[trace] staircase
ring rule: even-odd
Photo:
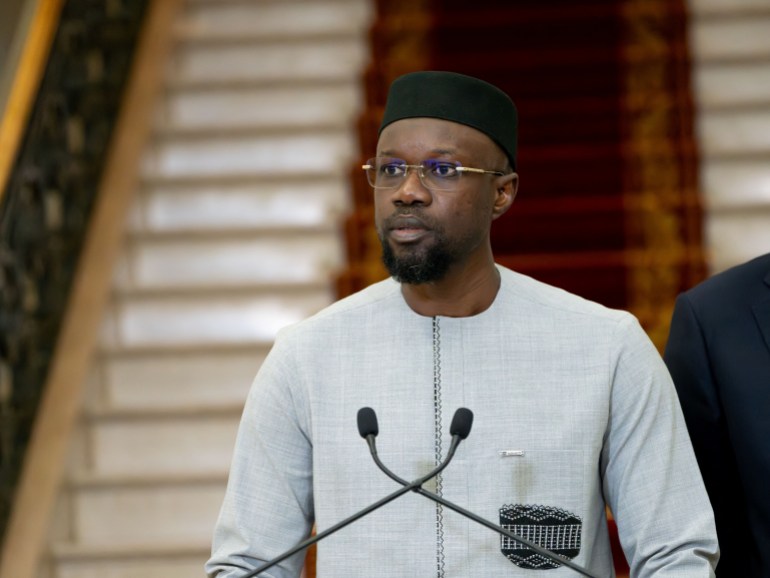
[[[706,209],[704,223],[705,243],[710,255],[711,272],[717,272],[770,251],[770,4],[765,0],[690,0],[691,50],[693,58],[694,88],[698,110],[698,127],[701,158],[701,187]]]
[[[89,377],[84,413],[51,531],[49,552],[42,576],[53,578],[186,578],[202,575],[214,525],[223,496],[237,426],[248,389],[278,330],[317,311],[334,300],[333,277],[344,261],[340,221],[349,208],[348,174],[358,156],[355,123],[361,107],[361,74],[368,58],[367,32],[372,8],[363,0],[187,0],[175,26],[175,46],[142,169],[143,183],[130,216],[129,232],[115,270],[113,294]]]

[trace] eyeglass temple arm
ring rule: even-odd
[[[487,170],[477,168],[467,167],[460,166],[455,168],[459,172],[469,172],[483,174],[493,174],[503,176],[504,172]]]

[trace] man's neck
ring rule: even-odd
[[[500,287],[500,273],[492,263],[480,271],[451,273],[440,281],[415,285],[402,283],[401,288],[405,300],[411,309],[417,313],[424,316],[469,317],[481,313],[489,308],[495,300]]]

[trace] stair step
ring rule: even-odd
[[[271,122],[247,124],[244,122],[227,126],[223,125],[183,126],[179,127],[169,126],[160,127],[153,133],[157,142],[174,141],[194,142],[199,141],[221,141],[235,139],[239,140],[257,137],[263,139],[271,139],[275,137],[285,137],[289,136],[301,138],[308,134],[322,134],[345,130],[345,124],[332,120],[321,120],[314,123],[299,124],[290,122],[285,124],[277,115]]]
[[[325,237],[334,236],[337,232],[337,223],[328,220],[323,222],[298,225],[267,223],[259,226],[243,227],[182,227],[172,230],[150,230],[132,229],[126,240],[127,245],[133,246],[145,244],[156,245],[190,243],[192,247],[197,243],[248,243],[260,240],[272,242],[279,241],[286,241],[296,238],[301,238],[307,241],[317,242]]]
[[[725,17],[701,20],[695,18],[690,28],[692,51],[696,64],[727,60],[744,59],[749,61],[766,60],[770,55],[770,6],[761,13],[752,13],[731,18]]]
[[[72,503],[74,523],[74,539],[80,546],[88,549],[99,548],[138,548],[142,550],[150,548],[155,544],[162,544],[166,547],[183,547],[189,544],[199,544],[210,543],[212,532],[224,497],[225,485],[223,480],[218,479],[182,484],[120,484],[86,485],[73,488]]]
[[[187,178],[230,176],[248,176],[257,175],[261,172],[274,173],[280,172],[292,174],[347,174],[350,161],[355,153],[351,135],[341,129],[297,135],[245,136],[222,137],[207,139],[165,139],[155,143],[143,159],[142,174],[147,178],[183,176]]]
[[[708,220],[705,224],[706,237],[712,240],[710,248],[710,262],[714,272],[723,270],[733,265],[747,261],[752,258],[770,251],[770,205],[765,205],[763,209],[755,208],[751,211],[722,213],[717,211],[712,211]]]
[[[360,75],[354,74],[318,78],[308,77],[262,78],[255,76],[212,79],[168,78],[164,83],[165,92],[168,97],[172,97],[177,94],[188,94],[208,92],[266,91],[281,90],[299,92],[322,88],[332,88],[350,85],[357,85],[361,80]],[[162,104],[158,109],[162,115]],[[364,100],[364,94],[359,97]]]
[[[104,491],[112,489],[154,489],[185,486],[194,487],[217,485],[223,485],[227,483],[227,473],[218,472],[164,473],[147,474],[141,473],[119,473],[114,475],[81,471],[72,474],[69,484],[69,488],[76,491]]]
[[[180,288],[175,291],[152,291],[130,292],[117,299],[108,313],[102,328],[101,345],[111,349],[136,346],[191,345],[202,343],[236,344],[245,341],[271,341],[281,328],[307,318],[332,302],[334,295],[331,287],[299,286],[277,286],[272,288],[262,285],[253,287],[243,286],[226,291],[213,288]]]
[[[58,544],[54,546],[52,557],[56,564],[56,571],[52,578],[188,578],[196,576],[203,576],[203,567],[210,554],[210,544],[202,543],[198,545],[187,545],[174,547],[152,546],[124,548],[93,547],[89,548],[74,544]]]
[[[333,35],[325,38],[306,40],[256,42],[246,42],[244,38],[234,42],[192,44],[180,47],[171,65],[167,76],[172,83],[196,83],[207,82],[282,81],[290,79],[317,80],[323,82],[344,79],[356,79],[368,60],[368,48],[362,35],[350,35],[339,37]]]
[[[184,411],[174,410],[108,412],[90,416],[90,468],[95,475],[110,477],[131,476],[157,477],[162,475],[187,476],[218,474],[224,479],[229,468],[237,431],[243,407],[241,403],[230,408],[220,407],[216,409],[200,408],[190,408]]]
[[[714,109],[718,110],[722,107],[761,106],[765,111],[770,105],[768,95],[770,95],[770,59],[765,60],[736,63],[729,65],[713,65],[705,64],[696,68],[694,72],[695,86],[695,93],[702,116],[710,115]]]
[[[192,421],[214,421],[229,420],[234,417],[240,418],[246,398],[244,396],[228,404],[220,402],[212,406],[205,403],[193,403],[190,399],[182,406],[175,405],[166,407],[154,405],[135,407],[116,407],[105,404],[95,404],[87,408],[84,418],[88,421],[88,425],[95,427],[110,426],[117,424],[127,424],[130,428],[146,424],[153,426],[158,423],[169,422],[177,422],[180,426]],[[98,475],[106,475],[104,472]]]
[[[713,210],[735,207],[770,204],[770,165],[766,159],[749,159],[727,160],[712,159],[701,166],[701,177],[702,187],[707,206]]]
[[[302,2],[263,1],[259,2],[214,2],[189,4],[177,28],[177,37],[184,40],[204,41],[213,38],[252,37],[268,37],[295,38],[321,34],[334,35],[350,35],[359,34],[371,19],[371,8],[369,3],[358,0],[343,0],[320,2],[307,0]]]
[[[701,149],[706,156],[724,154],[735,155],[764,153],[770,157],[770,118],[766,108],[752,108],[719,112],[714,111],[702,116],[699,123],[700,145]]]
[[[186,300],[199,301],[208,299],[221,300],[253,299],[259,302],[273,295],[287,295],[292,303],[308,297],[313,298],[329,292],[330,279],[312,279],[297,281],[263,281],[252,283],[222,284],[214,280],[204,283],[191,284],[179,283],[153,287],[115,286],[114,291],[119,302],[131,304],[147,302],[149,300],[161,300],[167,304]],[[264,338],[254,338],[252,339],[267,340]]]
[[[768,5],[766,0],[692,0],[688,2],[688,10],[692,18],[696,19],[705,18],[722,18],[737,14],[763,14],[768,12]]]
[[[264,284],[314,284],[329,283],[333,273],[341,268],[344,260],[342,242],[336,230],[327,227],[314,230],[278,230],[271,233],[249,231],[177,233],[164,235],[147,235],[134,237],[125,250],[128,270],[119,282],[119,289],[136,288],[146,289],[187,286],[231,286]]]
[[[346,173],[342,170],[336,175],[299,179],[288,177],[285,181],[273,182],[257,178],[252,180],[186,181],[175,183],[145,182],[141,194],[137,198],[131,220],[133,230],[164,231],[219,228],[241,228],[267,226],[290,226],[313,225],[335,221],[349,204],[349,186]]]
[[[180,51],[209,49],[216,50],[226,49],[235,46],[260,46],[280,49],[289,46],[295,46],[300,43],[326,45],[346,41],[358,42],[364,36],[360,32],[343,27],[338,31],[321,29],[310,31],[300,36],[285,34],[279,30],[270,31],[258,29],[252,26],[241,26],[241,31],[237,32],[219,31],[188,28],[181,21],[176,29],[176,38]]]
[[[264,355],[273,345],[273,339],[245,339],[228,342],[211,342],[199,341],[188,343],[166,343],[148,346],[141,344],[100,344],[99,352],[111,359],[132,359],[145,358],[150,359],[168,356],[205,356],[206,352],[216,355],[241,354],[245,355],[256,351],[258,355]]]
[[[320,169],[298,171],[293,169],[279,169],[253,171],[244,173],[203,174],[199,175],[177,174],[173,175],[157,174],[141,174],[141,181],[144,188],[165,187],[171,187],[179,189],[188,188],[194,190],[200,187],[242,187],[275,186],[282,184],[300,187],[318,183],[343,182],[339,174],[332,173],[326,168]],[[353,166],[357,168],[359,163],[355,162]]]
[[[758,162],[765,162],[768,157],[768,153],[765,151],[759,150],[761,151],[723,151],[721,152],[708,154],[704,152],[702,154],[702,160],[713,162],[738,163],[743,162],[751,163]]]
[[[357,117],[362,107],[362,98],[356,85],[349,82],[332,85],[309,86],[307,90],[299,92],[295,88],[265,87],[221,88],[217,87],[206,90],[195,90],[177,91],[169,95],[157,114],[156,126],[165,131],[202,130],[230,130],[248,128],[297,130],[315,126],[347,125]]]
[[[152,354],[116,355],[105,356],[102,363],[104,405],[114,410],[167,409],[180,409],[200,407],[207,407],[213,410],[234,406],[244,402],[251,384],[267,352],[264,348],[244,351],[230,350],[219,352],[206,351],[194,353],[170,352]]]

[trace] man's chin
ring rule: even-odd
[[[427,246],[423,243],[416,243],[407,245],[401,244],[394,248],[391,243],[381,240],[382,248],[382,260],[391,277],[402,283],[415,285],[442,280],[453,260],[451,255],[435,244]]]
[[[391,277],[402,283],[415,285],[434,282],[440,280],[445,276],[448,266],[444,259],[438,259],[427,256],[422,256],[414,258],[387,258],[384,256],[383,261]]]

